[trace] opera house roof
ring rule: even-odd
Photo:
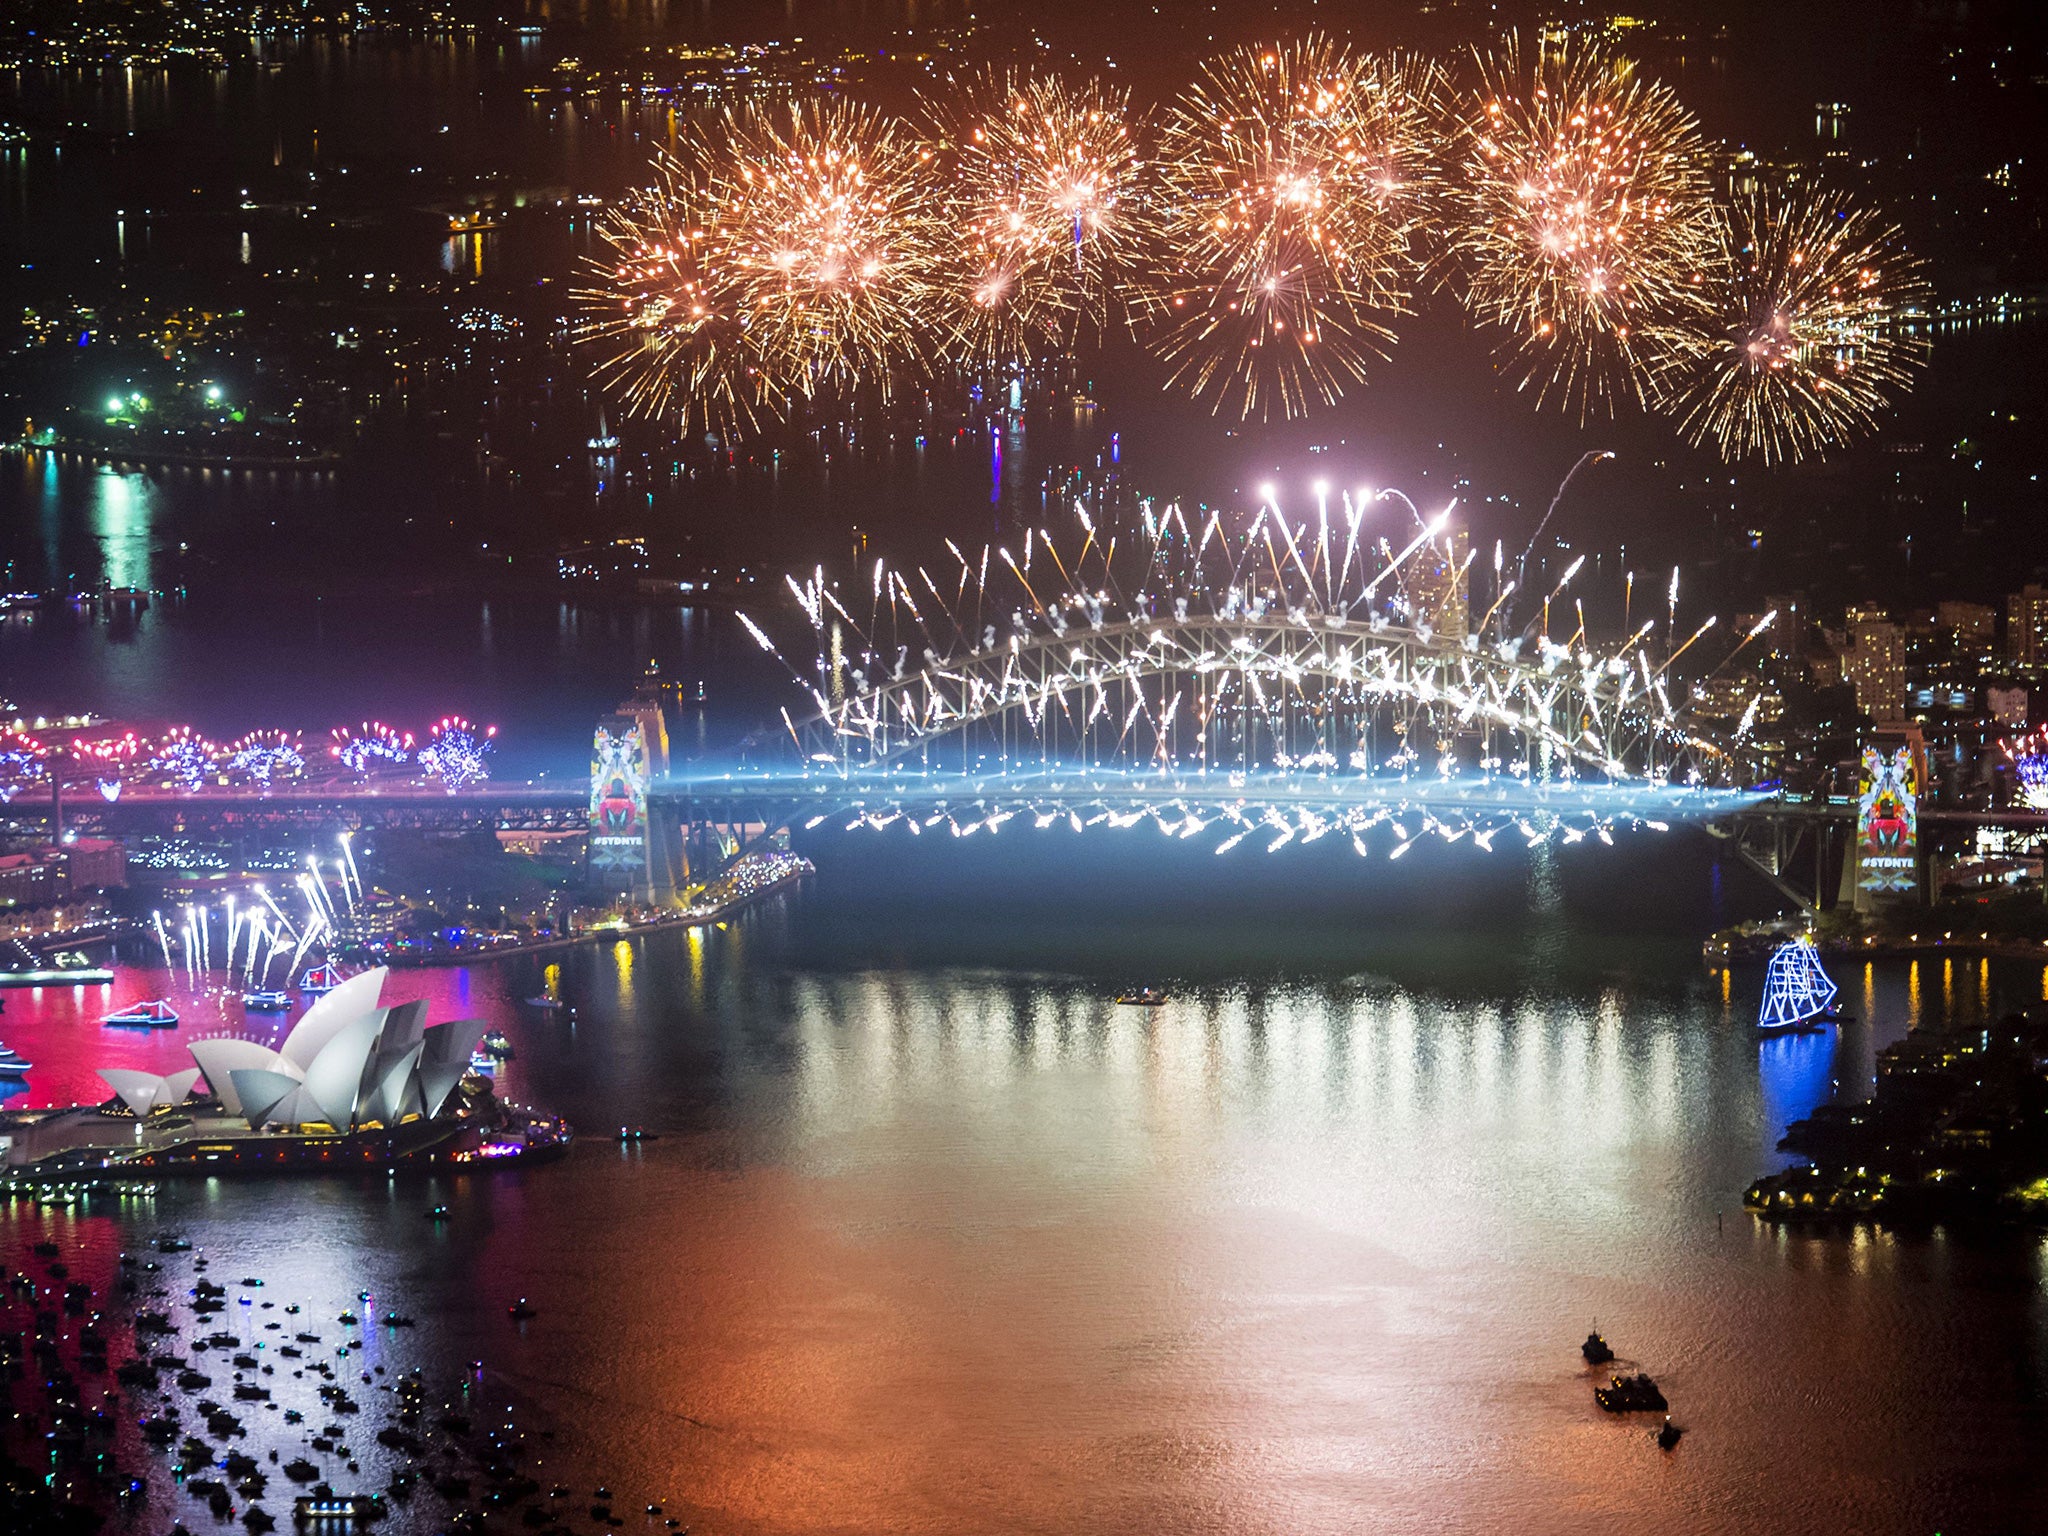
[[[195,1067],[167,1076],[120,1069],[103,1070],[100,1075],[138,1118],[183,1101],[202,1072],[224,1112],[246,1118],[251,1129],[326,1126],[340,1132],[436,1116],[466,1071],[471,1054],[489,1027],[482,1019],[426,1025],[424,1000],[384,1007],[378,1001],[388,970],[380,966],[349,979],[314,1001],[277,1050],[244,1038],[226,1037],[196,1040],[188,1045]]]

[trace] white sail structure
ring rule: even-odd
[[[247,1117],[251,1128],[327,1126],[339,1132],[437,1115],[467,1068],[470,1054],[489,1027],[485,1020],[467,1020],[426,1026],[424,1000],[390,1007],[377,1003],[388,969],[380,967],[347,980],[321,996],[306,1012],[277,1051],[249,1040],[228,1038],[195,1041],[188,1048],[225,1110]]]
[[[169,1107],[183,1102],[202,1073],[196,1067],[165,1076],[138,1070],[113,1068],[101,1069],[98,1074],[138,1119],[144,1119],[157,1109]]]

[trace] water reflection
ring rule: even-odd
[[[557,1431],[545,1477],[610,1486],[727,1532],[1569,1531],[1624,1518],[1683,1533],[2010,1527],[2025,1490],[1992,1471],[1958,1486],[1948,1469],[2022,1467],[2027,1411],[2011,1365],[2042,1379],[2041,1252],[1871,1233],[1840,1240],[1748,1225],[1735,1203],[1790,1119],[1845,1088],[1910,1017],[1910,968],[1874,963],[1862,979],[1868,1025],[1762,1044],[1704,980],[1654,965],[1609,975],[1613,948],[1560,915],[1537,919],[1558,981],[1499,994],[1468,985],[1482,950],[1519,950],[1524,933],[1474,929],[1430,978],[1313,974],[1192,980],[1157,1011],[1121,1007],[1042,942],[1034,964],[862,962],[864,912],[825,893],[733,924],[471,972],[405,972],[391,994],[431,998],[433,1018],[482,1013],[514,1038],[501,1090],[557,1105],[593,1133],[565,1165],[499,1180],[171,1189],[149,1217],[70,1216],[110,1253],[158,1226],[182,1227],[229,1271],[339,1307],[359,1289],[423,1319],[417,1337],[379,1337],[377,1361],[447,1370],[476,1357],[520,1399],[521,1421]],[[98,1031],[90,1000],[11,1003],[6,1034],[56,1087],[86,1092],[95,1065],[169,1061],[180,1041]],[[1572,1345],[1591,1318],[1663,1381],[1693,1433],[1675,1458],[1595,1411]],[[1960,997],[1975,1007],[2034,992],[2034,969],[1990,967]],[[578,1005],[575,1021],[517,1005],[544,986]],[[501,1307],[524,1294],[541,1309],[533,1328],[508,1334]],[[623,1122],[660,1133],[623,1153],[603,1132]],[[1246,942],[1242,923],[1196,936],[1216,952]],[[1122,964],[1167,970],[1126,938]],[[1425,938],[1391,929],[1377,939],[1395,953]],[[450,1203],[449,1222],[421,1227],[431,1202]]]

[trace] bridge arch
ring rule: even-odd
[[[1648,664],[1542,642],[1531,647],[1482,645],[1380,621],[1356,622],[1337,615],[1209,615],[1067,626],[1013,635],[1007,642],[945,658],[934,655],[876,683],[842,667],[803,719],[786,716],[786,744],[812,773],[852,775],[910,765],[987,768],[991,747],[998,763],[1360,770],[1388,766],[1503,772],[1524,778],[1731,786],[1746,782],[1756,766],[1745,752],[1692,720]]]

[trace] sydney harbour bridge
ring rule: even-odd
[[[1617,830],[1705,825],[1802,903],[1818,902],[1850,808],[1800,803],[1761,785],[1767,765],[1743,720],[1700,718],[1696,689],[1768,628],[1769,617],[1734,635],[1709,618],[1680,638],[1675,594],[1646,618],[1623,604],[1610,638],[1597,638],[1574,584],[1584,560],[1524,594],[1496,552],[1491,606],[1475,612],[1465,538],[1414,510],[1401,548],[1360,528],[1384,494],[1291,524],[1270,504],[1229,532],[1216,512],[1200,523],[1147,507],[1113,536],[1080,507],[1065,549],[1043,530],[971,556],[947,541],[950,567],[875,565],[859,579],[789,579],[791,605],[737,621],[789,675],[788,702],[722,758],[670,763],[659,699],[641,694],[612,721],[636,737],[625,796],[637,802],[638,884],[656,901],[742,851],[823,826],[957,837],[999,834],[1007,825],[1138,828],[1229,852],[1335,839],[1364,857],[1401,857],[1419,842],[1612,841]],[[572,828],[597,814],[600,787],[570,777],[527,784],[473,783],[456,792],[395,784],[266,784],[257,798],[270,815],[335,815],[359,824]],[[250,802],[248,791],[135,786],[98,814],[127,820]]]

